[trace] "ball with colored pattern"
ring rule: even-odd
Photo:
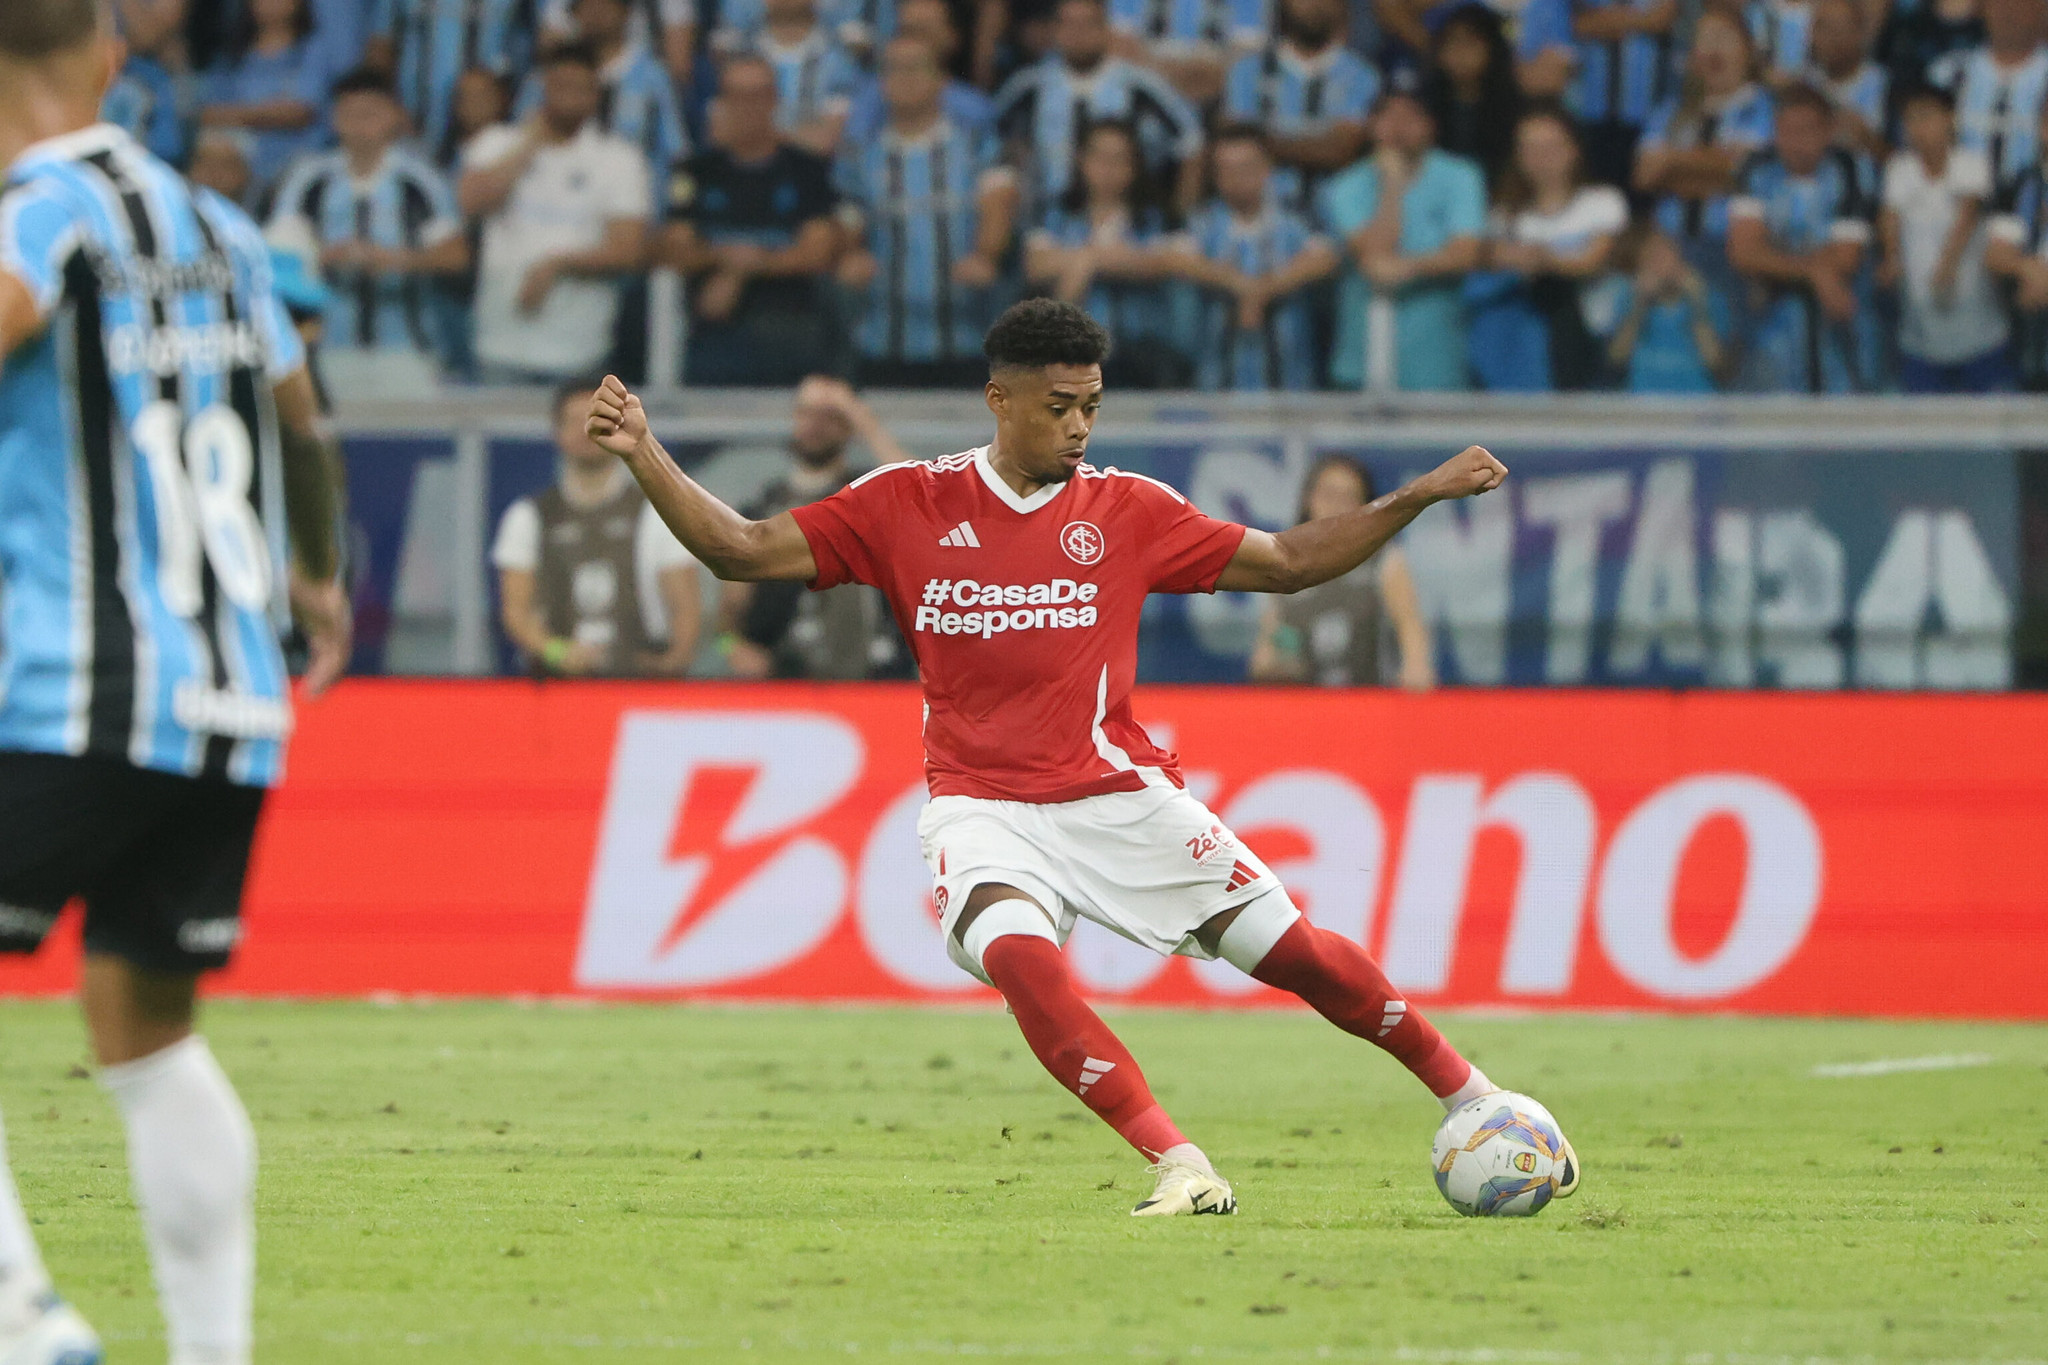
[[[1564,1174],[1564,1144],[1558,1122],[1541,1103],[1516,1092],[1498,1091],[1468,1102],[1445,1116],[1431,1147],[1437,1188],[1456,1211],[1467,1216],[1532,1216],[1552,1199]]]

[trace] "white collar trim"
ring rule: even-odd
[[[974,451],[974,465],[989,489],[1012,510],[1025,514],[1035,511],[1057,498],[1067,485],[1063,483],[1046,484],[1027,497],[1020,495],[993,469],[990,457],[991,446],[986,445]]]
[[[72,132],[41,140],[23,149],[14,162],[14,166],[24,165],[33,160],[74,160],[102,151],[114,150],[129,140],[125,131],[115,124],[102,122]]]

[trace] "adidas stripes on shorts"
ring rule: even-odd
[[[986,979],[962,949],[952,930],[973,889],[987,883],[1009,884],[1037,901],[1053,917],[1057,940],[1064,944],[1079,918],[1086,918],[1158,953],[1212,958],[1192,937],[1212,917],[1279,887],[1273,873],[1201,802],[1179,787],[1152,786],[1136,792],[1113,793],[1060,803],[1039,804],[956,796],[935,797],[926,807],[917,826],[951,958],[971,974]]]

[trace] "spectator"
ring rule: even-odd
[[[1196,111],[1163,78],[1146,68],[1110,54],[1110,31],[1101,0],[1060,0],[1056,13],[1054,53],[1010,78],[996,96],[997,127],[1024,172],[1033,212],[1058,201],[1072,189],[1082,136],[1088,127],[1105,122],[1122,122],[1134,129],[1147,175],[1159,183],[1177,185],[1176,204],[1192,204],[1199,188],[1202,127]]]
[[[161,160],[173,165],[183,164],[186,153],[186,129],[177,84],[167,70],[152,57],[131,52],[102,101],[101,119],[119,126]]]
[[[542,104],[520,125],[501,124],[478,135],[465,151],[457,198],[464,214],[484,219],[477,289],[475,351],[484,378],[496,382],[547,382],[596,369],[608,351],[617,305],[617,278],[642,268],[650,203],[648,170],[635,147],[596,125],[601,89],[594,54],[586,44],[561,44],[542,62]]]
[[[951,123],[977,133],[994,129],[994,103],[979,88],[950,74],[958,59],[962,41],[946,0],[901,0],[896,9],[896,36],[922,38],[937,54],[945,78],[940,97],[942,112]],[[843,136],[849,146],[862,147],[880,133],[888,117],[880,76],[867,78],[854,96]]]
[[[1810,53],[1813,60],[1804,79],[1827,96],[1834,108],[1834,138],[1836,145],[1865,156],[1880,164],[1887,150],[1886,130],[1889,84],[1886,70],[1871,58],[1856,0],[1814,0]]]
[[[1325,177],[1355,162],[1369,143],[1368,117],[1381,85],[1377,70],[1345,45],[1343,0],[1280,0],[1277,33],[1257,52],[1240,56],[1229,72],[1222,107],[1229,118],[1262,126],[1268,134],[1267,151],[1278,164],[1273,187],[1283,206],[1306,211]]]
[[[1583,154],[1568,118],[1553,108],[1526,114],[1515,129],[1516,150],[1493,215],[1488,264],[1507,284],[1473,320],[1471,356],[1481,386],[1502,391],[1578,390],[1594,387],[1602,375],[1601,354],[1587,317],[1587,286],[1609,275],[1616,241],[1628,224],[1627,201],[1614,186],[1586,184]]]
[[[880,73],[889,120],[880,137],[851,145],[837,167],[839,190],[846,196],[845,218],[856,243],[840,265],[841,282],[864,297],[855,334],[863,382],[894,387],[971,387],[986,377],[979,345],[995,313],[994,290],[1012,239],[1018,196],[1013,172],[999,164],[993,134],[951,121],[943,111],[944,78],[934,49],[923,39],[901,34],[884,47]]]
[[[1752,80],[1753,56],[1750,35],[1738,12],[1717,5],[1703,10],[1696,25],[1682,94],[1653,112],[1638,150],[1633,184],[1639,192],[1658,196],[1656,216],[1660,228],[1678,239],[1692,264],[1715,286],[1729,280],[1726,257],[1727,197],[1742,161],[1773,136],[1773,112],[1770,97]]]
[[[1423,83],[1423,97],[1436,124],[1438,146],[1445,151],[1478,163],[1490,184],[1497,183],[1512,154],[1522,100],[1514,72],[1514,60],[1498,16],[1480,4],[1468,4],[1453,11],[1437,28],[1431,65]]]
[[[777,126],[789,143],[828,159],[835,154],[861,77],[859,66],[818,19],[816,0],[764,0],[765,22],[755,33],[748,50],[769,64],[775,75]]]
[[[459,163],[460,153],[484,130],[504,121],[510,116],[512,102],[507,80],[485,67],[474,66],[464,70],[457,79],[450,110],[451,130],[448,146],[451,156],[441,162],[444,166]]]
[[[1430,632],[1420,610],[1412,577],[1400,546],[1390,544],[1351,573],[1294,595],[1275,597],[1265,609],[1249,669],[1251,679],[1261,682],[1305,682],[1324,687],[1376,686],[1395,680],[1409,691],[1428,691],[1436,682]],[[1328,455],[1319,460],[1304,483],[1298,523],[1339,516],[1365,505],[1376,496],[1374,481],[1363,463],[1346,455]]]
[[[1957,144],[1957,121],[1952,97],[1936,87],[1908,93],[1901,108],[1905,147],[1887,165],[1879,225],[1883,251],[1879,282],[1900,292],[1900,382],[1907,393],[1983,393],[2009,391],[2016,385],[2008,347],[2008,323],[1985,266],[1984,204],[1993,190],[1988,156]]]
[[[838,344],[825,287],[835,267],[839,243],[833,220],[836,204],[828,162],[783,140],[776,127],[775,73],[761,58],[742,55],[725,61],[713,114],[712,145],[689,158],[672,181],[660,257],[690,281],[691,327],[685,364],[689,384],[786,386],[809,373],[836,368]]]
[[[187,177],[195,184],[211,189],[238,205],[249,207],[253,180],[251,165],[253,140],[247,133],[233,129],[206,129],[198,134],[187,169]]]
[[[2044,19],[2048,19],[2048,0],[1982,0],[1986,42],[1976,49],[1949,53],[1929,68],[1928,81],[1954,93],[1963,149],[1982,153],[1992,170],[1994,190],[2003,188],[2036,161],[2038,120],[2048,95],[2048,43],[2044,43]]]
[[[398,145],[407,130],[404,112],[384,75],[365,68],[345,75],[335,86],[332,117],[341,149],[302,160],[278,191],[271,221],[271,233],[317,244],[322,269],[334,288],[323,334],[329,348],[408,353],[429,364],[436,351],[429,287],[436,277],[459,274],[469,265],[469,248],[451,186],[424,158]]]
[[[881,596],[870,588],[852,584],[812,593],[796,582],[727,583],[723,600],[720,648],[733,675],[745,678],[851,679],[911,676],[910,661]],[[854,391],[840,380],[811,375],[796,387],[788,472],[768,485],[743,514],[760,521],[837,493],[858,474],[847,457],[848,443],[857,436],[880,465],[910,459]]]
[[[366,0],[369,10],[366,63],[391,73],[416,131],[439,164],[454,164],[458,153],[453,115],[455,89],[463,72],[479,66],[509,82],[528,69],[533,53],[530,0]]]
[[[1781,88],[1800,78],[1811,62],[1811,36],[1815,13],[1814,0],[1746,0],[1744,11],[1756,53],[1760,76],[1774,88]]]
[[[501,625],[535,672],[554,676],[681,677],[687,672],[696,649],[700,613],[695,561],[663,523],[626,469],[589,437],[585,428],[593,383],[579,381],[562,386],[552,408],[561,463],[558,483],[537,496],[518,499],[501,518],[490,558],[499,575]]]
[[[1450,390],[1468,388],[1464,276],[1480,264],[1487,209],[1483,175],[1475,163],[1437,149],[1432,115],[1416,96],[1398,88],[1383,95],[1374,122],[1376,148],[1372,156],[1324,184],[1318,212],[1325,227],[1344,241],[1349,259],[1340,284],[1336,340],[1330,368],[1334,386],[1355,389]]]
[[[895,34],[895,18],[892,0],[825,0],[818,5],[816,18],[833,44],[864,58],[876,45]],[[755,47],[762,31],[769,23],[769,0],[719,0],[717,27],[712,34],[711,49],[720,59]]]
[[[253,135],[251,168],[257,194],[266,193],[294,158],[317,148],[322,140],[321,113],[326,101],[329,75],[309,40],[313,24],[307,0],[250,0],[244,17],[235,29],[228,62],[207,77],[200,122],[203,127],[241,129]]]
[[[634,0],[630,7],[628,44],[656,53],[675,83],[686,86],[692,78],[695,59],[698,18],[694,0]],[[543,30],[554,37],[592,37],[575,12],[576,0],[543,0],[541,20]]]
[[[1078,176],[1040,228],[1027,236],[1025,267],[1028,281],[1082,307],[1109,330],[1117,345],[1104,371],[1111,383],[1149,389],[1185,387],[1192,374],[1191,362],[1181,348],[1169,285],[1186,253],[1174,214],[1144,168],[1135,132],[1125,123],[1099,123],[1084,131]]]
[[[1968,51],[1983,43],[1985,34],[1978,0],[1920,0],[1916,3],[1885,7],[1889,13],[1877,39],[1877,59],[1885,69],[1892,102],[1887,108],[1887,129],[1897,124],[1897,101],[1903,93],[1928,82],[1930,71],[1948,54]]]
[[[1779,95],[1772,146],[1755,154],[1744,168],[1729,207],[1728,262],[1748,285],[1752,332],[1742,364],[1741,386],[1752,392],[1844,393],[1871,388],[1876,364],[1858,281],[1870,235],[1870,205],[1857,158],[1832,144],[1832,106],[1810,86],[1795,85]]]
[[[1217,196],[1189,225],[1198,260],[1190,262],[1189,276],[1210,288],[1204,303],[1197,386],[1206,391],[1310,390],[1318,386],[1315,322],[1304,290],[1335,273],[1341,263],[1334,247],[1295,212],[1274,202],[1271,186],[1273,168],[1263,132],[1256,126],[1241,125],[1220,130],[1210,148]]]
[[[2043,108],[2036,163],[2008,189],[2003,212],[1991,221],[1987,229],[1986,266],[2013,291],[2015,358],[2022,387],[2034,393],[2048,388],[2048,316],[2042,312],[2048,305],[2048,195],[2048,108]]]
[[[1669,98],[1675,74],[1671,50],[1679,12],[1678,0],[1531,0],[1527,25],[1569,29],[1573,42],[1573,74],[1564,98],[1579,122],[1588,179],[1622,186],[1628,184],[1638,142],[1652,113]]]
[[[1159,71],[1190,104],[1200,109],[1213,103],[1222,93],[1225,77],[1235,57],[1264,46],[1270,29],[1269,0],[1210,0],[1165,4],[1149,0],[1108,0],[1107,15],[1112,31],[1113,49],[1118,56]]]
[[[1677,240],[1646,222],[1633,228],[1623,254],[1635,256],[1634,276],[1624,288],[1619,309],[1620,321],[1607,348],[1608,363],[1623,375],[1625,390],[1640,394],[1698,394],[1714,392],[1727,361],[1726,339],[1730,331],[1725,300],[1711,291],[1704,277],[1686,261]]]
[[[597,127],[636,146],[658,182],[689,151],[671,75],[646,45],[632,36],[629,21],[637,12],[624,0],[573,0],[571,8],[582,42],[588,44],[596,58],[602,88]],[[538,72],[525,81],[516,109],[521,117],[529,115],[542,99]]]

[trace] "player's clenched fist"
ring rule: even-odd
[[[633,455],[648,434],[647,418],[641,401],[615,376],[607,375],[593,394],[586,430],[599,447],[623,459]]]
[[[1507,467],[1486,450],[1476,445],[1469,447],[1440,466],[1423,480],[1425,490],[1436,500],[1458,499],[1486,492],[1500,486],[1507,474]]]

